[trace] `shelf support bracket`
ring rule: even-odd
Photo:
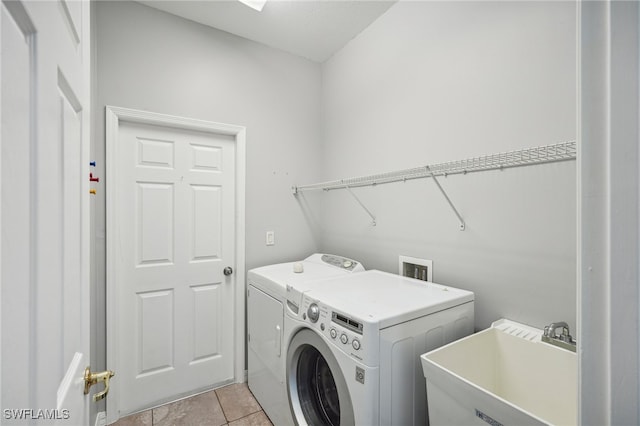
[[[447,202],[457,217],[460,223],[459,228],[460,231],[464,231],[466,227],[464,220],[448,196],[429,166],[425,166],[426,171],[428,172]]]
[[[353,192],[349,186],[344,186],[351,195],[366,212],[371,218],[372,220],[372,226],[376,226],[376,221],[375,217],[369,210]]]

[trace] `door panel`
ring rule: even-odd
[[[174,202],[174,186],[170,183],[137,182],[137,198],[136,219],[137,223],[136,230],[136,237],[138,249],[137,257],[139,266],[147,265],[172,264],[174,256]]]
[[[2,407],[21,407],[30,396],[28,386],[12,387],[10,383],[18,383],[21,377],[29,377],[28,357],[30,346],[30,313],[28,308],[31,303],[30,283],[32,279],[31,264],[31,247],[29,239],[31,235],[31,204],[32,180],[30,171],[32,158],[30,128],[36,124],[32,111],[31,92],[32,82],[30,78],[32,63],[30,57],[33,41],[30,25],[20,25],[21,16],[26,13],[20,3],[16,3],[10,11],[4,1],[1,6],[1,37],[2,45],[1,68],[2,85],[0,89],[2,122],[0,126],[2,145],[1,183],[2,205],[2,221],[0,230],[2,234],[2,263],[1,267],[2,279],[2,348],[11,347],[11,351],[2,350]],[[20,285],[10,285],[11,281],[20,279]]]
[[[118,368],[120,372],[118,407],[121,416],[232,380],[234,376],[234,277],[225,277],[221,270],[226,266],[235,266],[235,149],[233,137],[156,125],[122,122],[118,130],[116,192],[116,271],[118,339]]]
[[[152,292],[139,293],[137,308],[139,322],[135,328],[139,333],[140,350],[138,352],[138,369],[136,377],[142,377],[173,369],[174,365],[173,349],[174,345],[174,330],[173,326],[174,308],[174,296],[173,291],[158,291]]]
[[[193,340],[193,351],[191,357],[191,363],[210,360],[215,357],[222,356],[221,352],[220,341],[221,334],[217,325],[221,324],[222,300],[223,295],[220,286],[213,284],[208,285],[192,286],[193,320],[194,339]]]
[[[82,119],[81,110],[77,96],[73,92],[61,73],[59,71],[59,87],[62,131],[60,139],[60,143],[62,150],[62,206],[63,246],[65,247],[63,257],[63,307],[81,307],[83,302],[82,285],[87,286],[87,282],[82,282],[80,266],[82,261],[82,228],[83,224],[81,199],[82,187],[82,171],[87,167],[82,164]],[[63,361],[65,366],[69,366],[75,354],[82,343],[82,321],[78,321],[77,313],[73,309],[61,311],[64,317],[63,350]]]
[[[219,259],[221,255],[221,206],[222,188],[218,186],[191,185],[191,198],[193,201],[192,211],[193,209],[192,243],[193,253],[191,261],[206,261]]]

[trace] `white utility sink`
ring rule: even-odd
[[[575,425],[577,421],[577,358],[575,353],[541,341],[542,331],[522,324],[503,319],[493,323],[490,328],[420,356],[426,381],[430,425],[549,425]]]

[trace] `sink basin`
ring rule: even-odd
[[[577,357],[575,353],[541,341],[542,330],[504,319],[493,323],[492,327],[420,356],[426,381],[430,425],[488,425],[575,425],[577,421]]]

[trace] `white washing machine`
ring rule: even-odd
[[[285,361],[286,351],[283,338],[284,305],[286,301],[286,288],[295,289],[303,286],[309,281],[338,276],[342,276],[365,270],[359,262],[339,256],[324,254],[314,254],[300,262],[294,262],[271,265],[253,269],[248,272],[247,308],[248,356],[248,386],[273,423],[278,426],[293,424],[286,392],[285,379]]]
[[[470,334],[474,327],[474,293],[467,291],[374,270],[315,282],[302,293],[289,292],[288,307],[299,303],[298,313],[288,308],[285,324],[287,390],[292,414],[295,424],[316,426],[325,425],[427,425],[425,384],[420,362],[421,354]]]

